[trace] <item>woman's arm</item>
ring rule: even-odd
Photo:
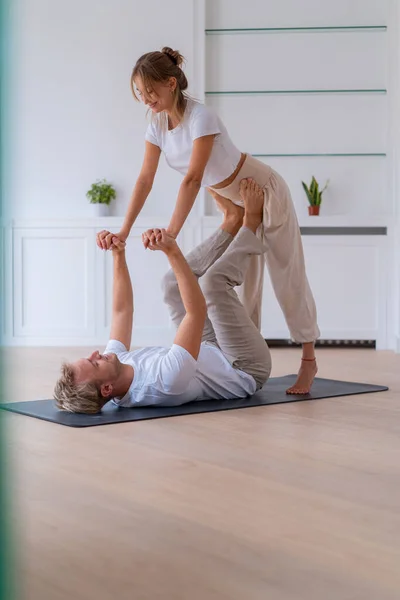
[[[200,189],[204,172],[212,151],[215,135],[208,135],[194,139],[192,152],[188,172],[183,181],[180,187],[176,204],[167,232],[171,235],[176,238],[179,233],[189,214]]]
[[[130,231],[137,217],[140,213],[151,190],[158,167],[161,151],[159,147],[147,141],[146,144],[145,154],[142,167],[131,197],[130,203],[120,232],[125,239],[129,236]]]
[[[97,235],[97,244],[100,249],[110,249],[112,244],[112,239],[113,235],[125,242],[128,237],[135,221],[140,213],[151,190],[158,167],[161,151],[159,147],[147,141],[146,140],[145,154],[141,170],[135,185],[121,231],[117,234],[113,234],[107,231],[101,232]]]

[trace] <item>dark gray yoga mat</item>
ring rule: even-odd
[[[210,400],[190,403],[175,407],[155,407],[121,408],[117,407],[111,403],[106,404],[99,415],[88,415],[68,413],[57,409],[52,400],[41,400],[1,404],[0,408],[13,412],[72,427],[84,427],[175,416],[245,408],[276,404],[336,397],[375,392],[385,391],[389,389],[384,386],[347,382],[316,378],[311,393],[307,395],[297,396],[286,395],[285,390],[296,381],[295,374],[282,377],[271,378],[262,389],[253,396],[241,399],[227,400]]]

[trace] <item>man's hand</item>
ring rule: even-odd
[[[111,244],[111,249],[113,254],[116,254],[121,252],[125,250],[126,244],[126,242],[122,241],[116,236],[115,235],[112,237]]]
[[[176,241],[174,237],[167,233],[166,229],[152,229],[154,230],[149,230],[143,234],[143,244],[151,250],[160,250],[164,252],[167,256],[173,252],[180,249],[179,248]],[[145,244],[145,240],[148,241],[148,245]]]
[[[123,242],[124,244],[127,238],[126,233],[120,232],[118,234],[112,233],[106,230],[103,230],[96,235],[96,241],[97,245],[100,249],[109,250],[115,249],[112,247],[113,243],[113,238],[116,238]]]

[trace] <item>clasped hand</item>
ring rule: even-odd
[[[164,229],[157,228],[153,228],[145,231],[142,235],[142,241],[145,249],[156,250],[160,250],[167,252],[176,246],[175,238]],[[121,248],[122,243],[125,247],[126,237],[123,233],[114,234],[106,230],[97,233],[96,240],[97,245],[100,249],[113,251]]]

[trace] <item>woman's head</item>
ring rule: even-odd
[[[181,67],[184,60],[183,56],[177,51],[175,51],[168,47],[164,47],[161,51],[152,52],[145,54],[139,58],[133,70],[131,78],[131,85],[134,96],[137,100],[141,99],[154,113],[160,113],[164,111],[176,115],[179,119],[183,115],[185,107],[185,98],[183,93],[188,87],[187,79]]]

